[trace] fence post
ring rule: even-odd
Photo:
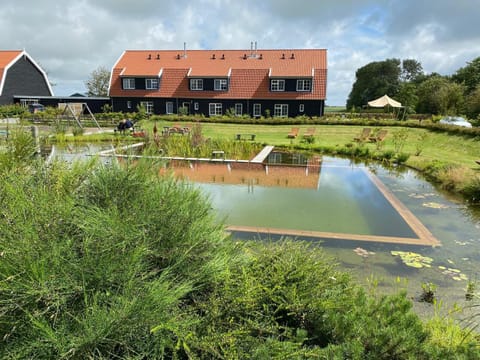
[[[34,155],[38,156],[41,154],[40,147],[39,135],[39,131],[37,126],[33,125],[32,127],[31,125],[31,133],[35,143],[35,150]]]

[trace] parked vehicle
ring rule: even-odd
[[[451,125],[461,126],[471,128],[472,126],[472,124],[465,119],[466,118],[455,116],[447,116],[438,121],[440,124]]]
[[[34,114],[40,111],[44,111],[44,105],[36,103],[37,104],[30,104],[28,108],[30,113]]]

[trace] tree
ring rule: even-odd
[[[85,80],[85,85],[87,89],[87,96],[108,96],[108,89],[110,78],[110,71],[104,67],[100,67],[91,72],[89,79]]]
[[[416,60],[412,59],[404,59],[402,62],[402,66],[401,79],[403,82],[407,82],[414,81],[420,76],[423,74],[423,68],[421,64],[421,63]]]
[[[388,59],[380,62],[372,62],[357,70],[356,73],[356,80],[347,101],[347,109],[350,109],[354,107],[361,107],[367,104],[367,102],[383,95],[395,96],[398,92],[400,83],[400,76],[401,72],[399,59]]]
[[[465,112],[467,116],[471,119],[476,119],[480,120],[480,83],[473,92],[466,96],[465,107]]]
[[[478,57],[472,61],[467,63],[467,66],[461,68],[452,76],[452,80],[460,84],[464,84],[466,87],[466,94],[472,93],[477,87],[480,83],[480,57]]]
[[[464,87],[461,85],[451,81],[445,77],[436,75],[429,78],[420,84],[417,92],[419,101],[417,109],[417,112],[446,115],[455,115],[462,112],[464,104]]]
[[[417,87],[413,82],[402,82],[400,85],[396,100],[402,103],[403,106],[405,106],[407,113],[413,113],[417,106],[418,102]]]

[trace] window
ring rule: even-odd
[[[209,115],[211,116],[222,115],[222,104],[220,103],[209,103]]]
[[[299,112],[302,113],[304,112],[304,104],[299,104]]]
[[[275,79],[271,80],[271,91],[285,91],[285,80],[281,79]]]
[[[145,80],[145,85],[147,90],[158,89],[158,79],[156,78],[149,78]]]
[[[196,102],[194,104],[194,110],[197,111],[199,110],[199,104],[200,103]]]
[[[203,90],[203,79],[190,79],[190,89],[193,90]]]
[[[307,91],[307,92],[311,91],[312,87],[312,83],[311,79],[300,79],[298,80],[297,81],[297,88],[296,86],[297,91]]]
[[[153,102],[151,101],[145,101],[147,102],[143,102],[139,103],[145,108],[147,114],[152,114],[153,112]]]
[[[241,103],[236,103],[235,106],[235,116],[241,116],[243,113],[243,104]]]
[[[288,104],[275,104],[274,107],[274,116],[277,117],[287,117],[288,115]]]
[[[39,102],[39,100],[37,99],[21,99],[20,102],[22,107],[28,107],[29,105],[38,104]]]
[[[166,114],[173,114],[173,102],[166,102]]]
[[[132,108],[132,102],[131,101],[127,101],[127,108],[130,109]]]
[[[253,106],[253,116],[256,117],[260,117],[261,115],[261,104],[255,103]]]
[[[228,84],[227,79],[215,79],[214,82],[214,90],[217,91],[224,91],[228,90]]]
[[[123,78],[123,89],[135,89],[135,79],[133,78]]]

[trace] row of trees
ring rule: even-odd
[[[422,67],[421,63],[413,59],[389,59],[382,61],[372,62],[356,70],[356,78],[346,104],[348,110],[365,106],[367,102],[386,94],[401,102],[406,107],[408,112],[427,113],[442,115],[454,115],[463,114],[473,119],[477,118],[480,114],[480,56],[459,69],[452,76],[444,76],[437,73],[425,74]]]

